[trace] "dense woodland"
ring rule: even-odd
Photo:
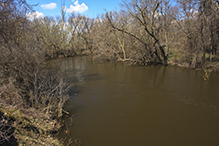
[[[45,59],[60,57],[67,57],[77,55],[90,55],[93,60],[100,60],[104,59],[116,61],[125,61],[137,64],[147,65],[156,64],[162,64],[167,65],[174,64],[187,67],[196,68],[208,67],[213,70],[217,70],[219,59],[219,1],[215,0],[177,0],[173,1],[167,0],[135,0],[123,1],[119,11],[108,11],[96,18],[92,18],[79,14],[68,14],[60,7],[60,17],[45,17],[41,19],[31,19],[27,17],[27,14],[34,11],[34,6],[28,5],[25,0],[1,0],[0,5],[0,98],[1,102],[0,135],[0,142],[8,141],[14,134],[10,131],[5,120],[12,121],[2,112],[9,107],[14,106],[28,109],[32,108],[40,110],[43,113],[51,113],[51,116],[61,117],[62,113],[62,107],[67,98],[64,94],[68,87],[64,85],[61,73],[48,72],[44,65]]]

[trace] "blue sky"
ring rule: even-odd
[[[119,10],[120,8],[119,4],[123,1],[121,0],[65,0],[65,4],[67,13],[67,17],[71,12],[79,13],[83,15],[85,15],[91,18],[95,18],[95,17],[104,13],[105,12],[104,9],[105,9],[108,11]],[[61,0],[26,0],[28,4],[39,4],[33,9],[36,11],[35,14],[36,17],[49,16],[61,16]]]

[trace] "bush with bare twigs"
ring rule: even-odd
[[[31,28],[30,22],[26,17],[26,12],[30,7],[25,0],[4,0],[0,2],[0,46],[0,145],[16,145],[17,142],[27,145],[58,145],[59,142],[52,137],[48,138],[51,132],[57,131],[60,126],[58,119],[62,116],[63,112],[68,113],[63,110],[64,103],[68,100],[68,95],[67,93],[69,86],[64,83],[61,73],[50,69],[49,71],[44,64],[44,51],[40,49],[40,46],[34,46],[36,45],[33,40],[38,40],[33,36],[29,35],[34,32]]]
[[[1,79],[0,86],[0,102],[1,100],[0,109],[3,114],[1,114],[1,122],[2,126],[1,135],[1,139],[4,141],[12,141],[8,139],[14,134],[10,129],[23,129],[30,129],[27,131],[33,131],[36,133],[43,131],[39,133],[46,133],[46,131],[50,131],[55,130],[58,126],[57,120],[62,116],[63,112],[68,113],[63,110],[64,103],[68,100],[68,95],[67,93],[69,86],[64,83],[62,78],[61,73],[53,70],[48,70],[45,66],[43,60],[39,60],[36,56],[29,54],[29,52],[25,50],[21,51],[17,50],[12,53],[9,53],[8,50],[0,49],[5,51],[5,53],[0,55],[1,60],[0,61],[1,74],[0,79]],[[12,118],[14,121],[8,126],[5,122],[7,118],[10,122]],[[17,130],[17,133],[23,133],[22,130]],[[52,125],[47,124],[52,122]],[[37,120],[38,118],[38,122],[34,122]],[[16,135],[16,138],[20,139],[22,138],[18,138]]]

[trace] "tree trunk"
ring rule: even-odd
[[[196,66],[197,58],[197,54],[195,53],[192,60],[191,67],[191,68],[195,68]]]

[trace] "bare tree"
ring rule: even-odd
[[[177,4],[179,11],[180,17],[174,17],[177,19],[175,19],[179,27],[179,30],[183,33],[184,37],[184,39],[189,45],[184,47],[183,42],[181,42],[181,46],[183,46],[186,51],[187,56],[191,56],[191,67],[194,68],[198,65],[202,66],[204,66],[206,61],[206,53],[210,51],[210,60],[212,60],[212,53],[216,55],[216,51],[218,44],[216,41],[218,39],[217,32],[217,27],[218,25],[214,22],[217,22],[216,16],[218,15],[218,9],[214,2],[208,0],[204,1],[196,0],[190,1],[192,0],[178,0]],[[197,63],[198,60],[198,64]]]
[[[125,33],[128,34],[136,39],[144,45],[146,50],[151,58],[154,58],[154,54],[158,60],[159,63],[162,63],[167,64],[168,56],[164,49],[166,45],[159,39],[159,32],[161,27],[164,27],[163,23],[159,22],[158,23],[159,19],[161,12],[160,12],[162,1],[156,0],[131,0],[133,1],[127,2],[123,1],[123,2],[122,6],[126,9],[124,11],[128,13],[130,18],[130,21],[135,20],[140,26],[138,27],[142,27],[144,29],[145,33],[151,40],[151,42],[148,42],[147,39],[142,38],[140,35],[133,33],[128,30],[123,28],[116,25],[112,13],[106,13],[106,17],[107,17],[112,27],[117,30]],[[131,23],[129,22],[125,21],[127,22],[125,23]]]

